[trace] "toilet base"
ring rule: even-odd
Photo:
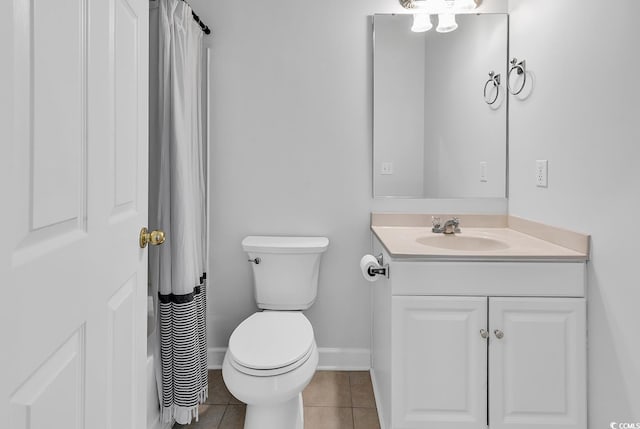
[[[302,394],[300,392],[297,397],[285,402],[277,404],[261,405],[246,405],[246,411],[244,429],[303,429],[304,423]]]
[[[246,409],[244,429],[303,429],[304,423],[302,392],[311,380],[318,365],[318,351],[314,340],[312,352],[306,361],[301,365],[289,372],[273,376],[257,376],[244,373],[238,370],[231,362],[230,354],[227,350],[223,363],[222,373],[224,381],[230,393],[246,404]]]

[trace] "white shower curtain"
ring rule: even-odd
[[[162,420],[167,423],[173,418],[180,424],[190,423],[193,418],[198,418],[198,406],[206,399],[207,389],[205,234],[205,160],[203,144],[202,104],[203,62],[202,30],[192,17],[192,11],[187,3],[179,0],[159,0],[159,48],[158,129],[157,140],[150,142],[150,218],[156,227],[165,231],[167,238],[166,243],[153,249],[150,255],[150,279],[152,288],[158,295],[159,341],[155,341],[160,364],[157,371]]]

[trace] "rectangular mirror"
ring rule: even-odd
[[[411,32],[413,16],[376,14],[374,18],[374,124],[373,186],[375,197],[420,198],[506,198],[507,152],[507,112],[508,16],[504,14],[481,14],[457,15],[458,28],[453,32],[439,33],[434,29],[420,33]],[[500,83],[490,78],[490,71]]]

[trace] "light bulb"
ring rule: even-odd
[[[457,29],[458,25],[456,21],[454,13],[442,13],[438,15],[438,25],[436,31],[440,33],[446,33],[451,32]]]
[[[475,0],[456,0],[456,8],[460,9],[461,10],[472,10],[477,8],[477,4],[476,4]]]
[[[425,13],[417,13],[413,15],[413,24],[410,31],[417,32],[425,32],[430,30],[433,26],[430,15]]]

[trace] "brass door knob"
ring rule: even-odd
[[[147,228],[143,227],[140,232],[139,240],[139,244],[141,248],[145,248],[148,244],[155,245],[159,245],[165,242],[165,233],[160,230],[154,230],[149,232]]]

